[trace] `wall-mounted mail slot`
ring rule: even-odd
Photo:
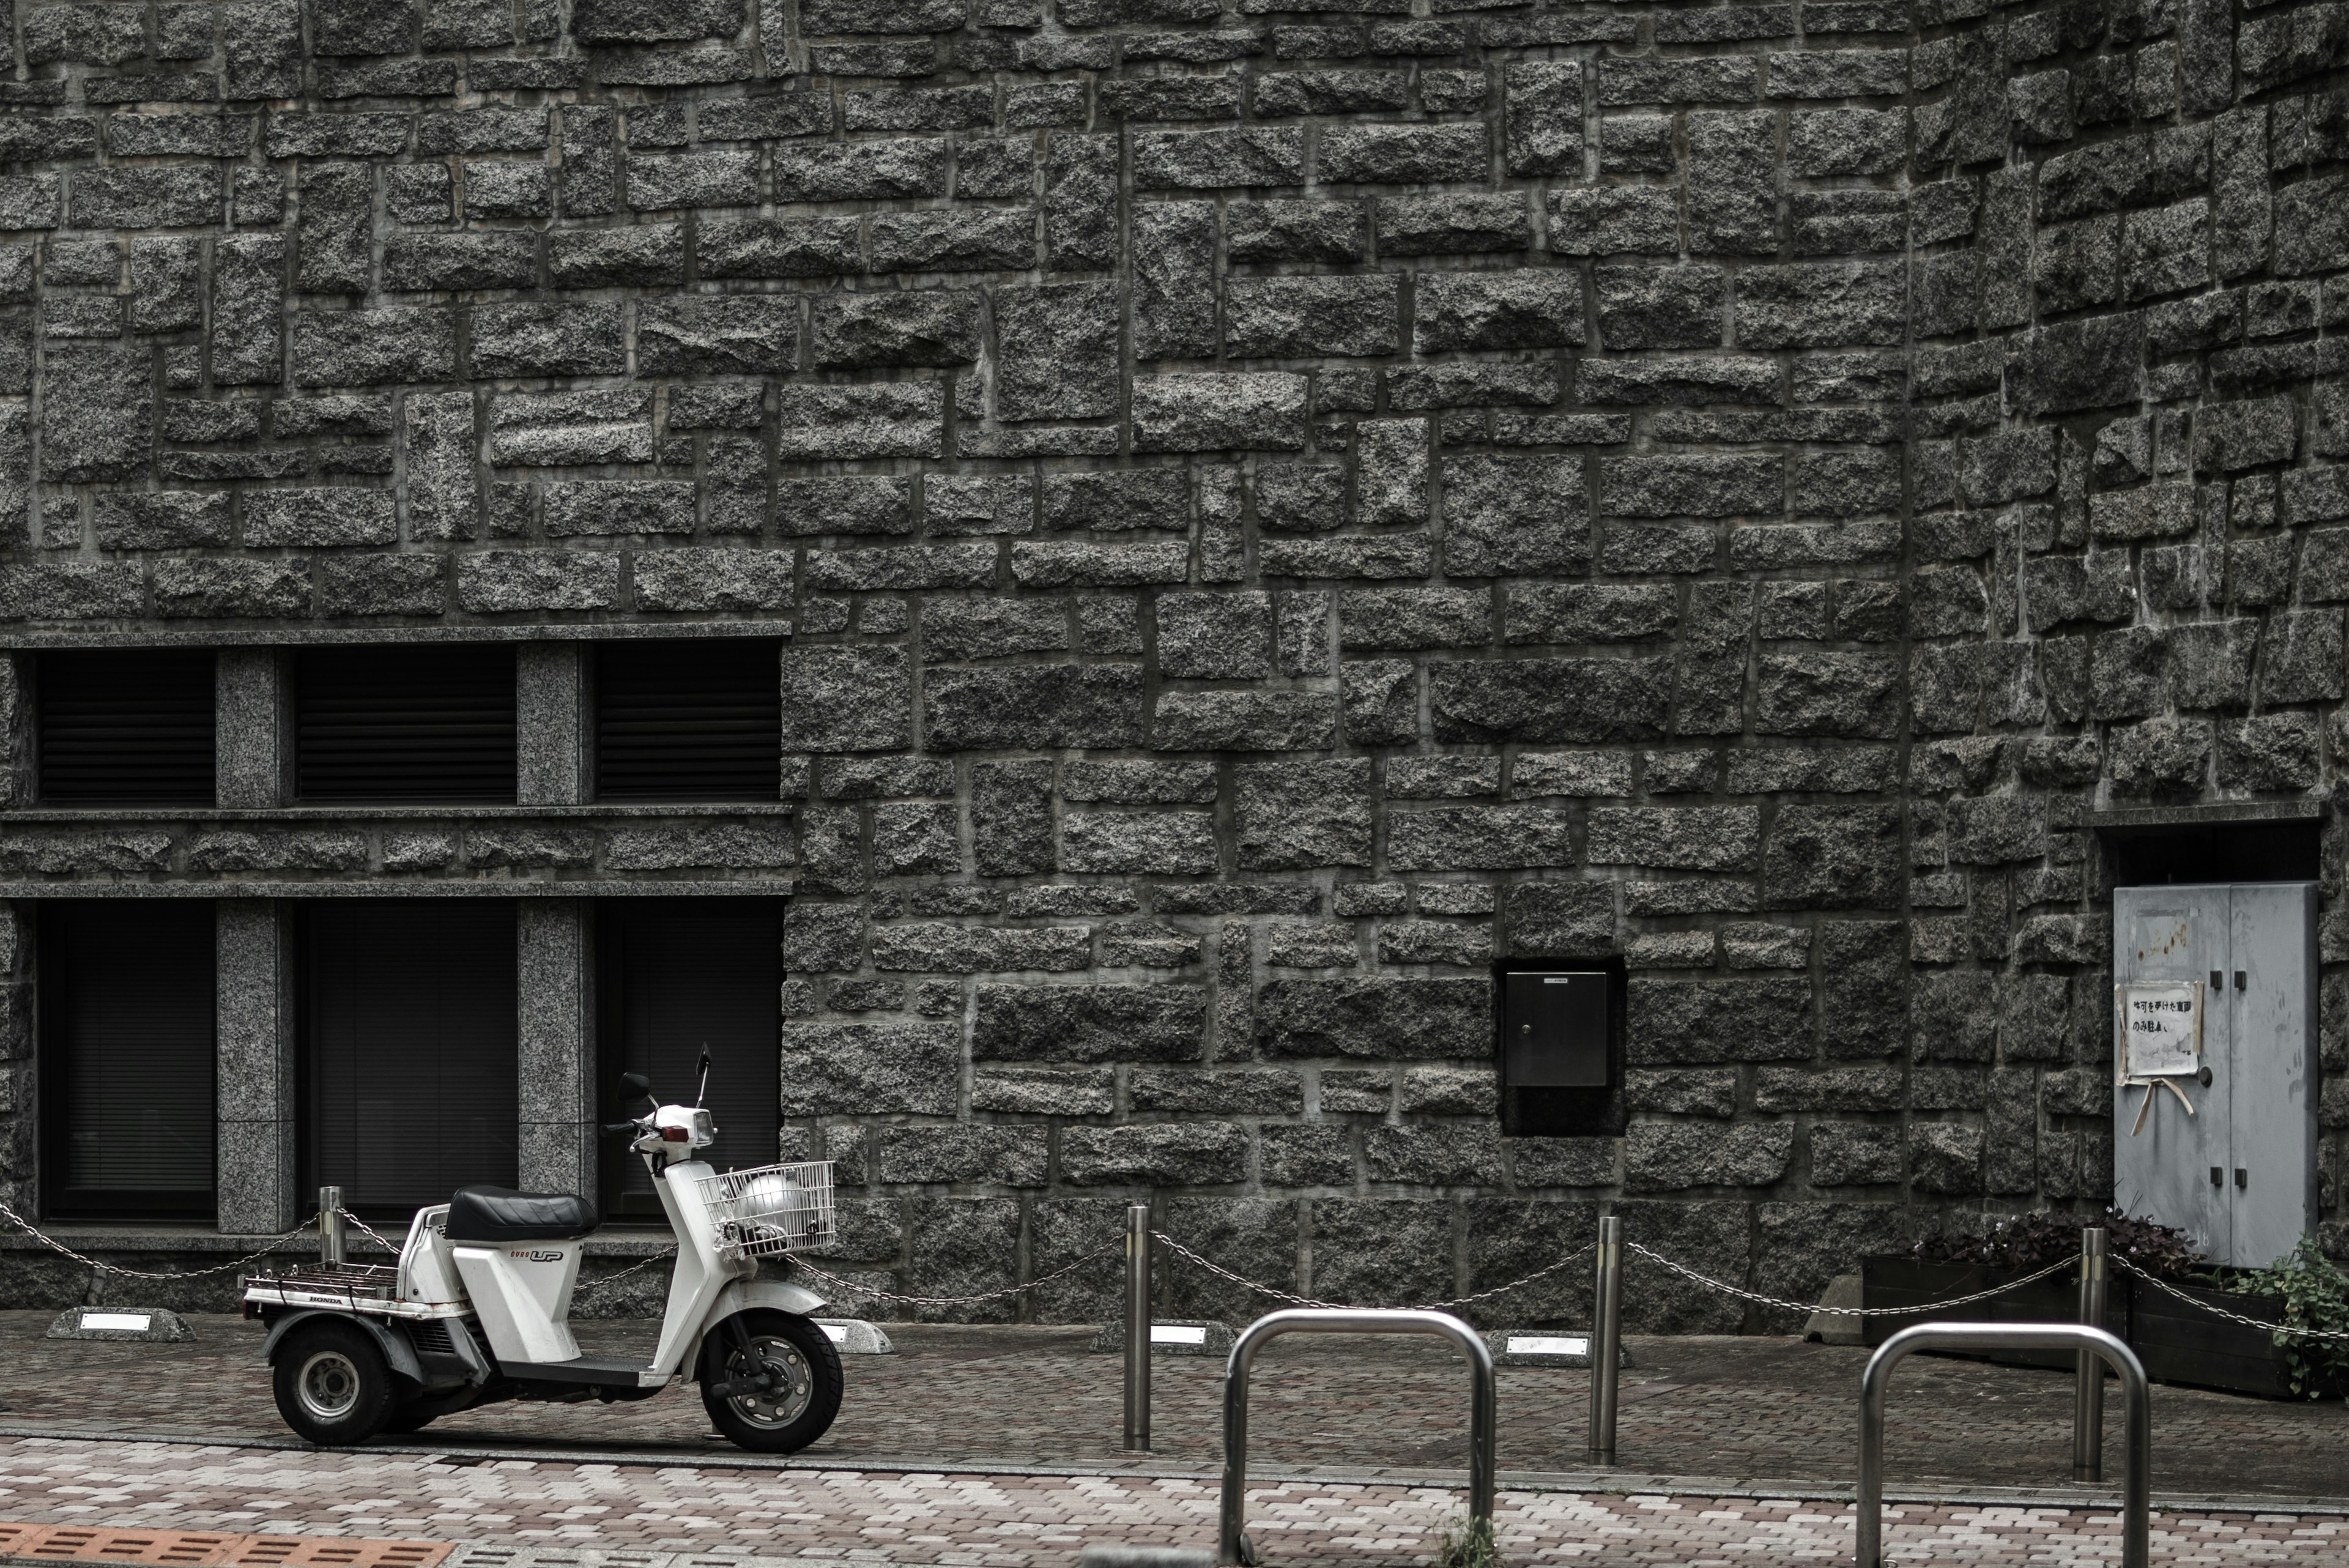
[[[1503,1004],[1503,1068],[1505,1082],[1511,1087],[1599,1088],[1609,1086],[1610,975],[1603,970],[1515,971],[1505,976]]]

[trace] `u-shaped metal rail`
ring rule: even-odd
[[[1283,1310],[1256,1320],[1237,1337],[1227,1362],[1224,1396],[1224,1462],[1216,1562],[1220,1564],[1240,1564],[1245,1511],[1248,1381],[1257,1353],[1273,1338],[1293,1333],[1374,1334],[1423,1334],[1452,1339],[1467,1355],[1471,1375],[1469,1453],[1471,1526],[1489,1526],[1493,1511],[1495,1469],[1495,1380],[1492,1355],[1481,1337],[1465,1323],[1445,1313],[1398,1309],[1334,1308]]]
[[[2150,1414],[2147,1374],[2127,1345],[2106,1330],[2084,1324],[1966,1323],[1929,1323],[1904,1329],[1887,1338],[1869,1361],[1862,1376],[1855,1568],[1880,1568],[1884,1410],[1886,1392],[1893,1367],[1913,1352],[1932,1349],[2068,1349],[2094,1354],[2113,1369],[2123,1386],[2126,1439],[2121,1568],[2148,1568]]]

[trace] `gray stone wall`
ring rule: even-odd
[[[293,897],[305,878],[796,877],[782,1004],[788,1149],[842,1161],[844,1262],[870,1283],[939,1294],[1039,1276],[1109,1239],[1130,1196],[1154,1194],[1166,1228],[1260,1279],[1342,1299],[1424,1299],[1506,1280],[1585,1238],[1602,1203],[1680,1258],[1795,1295],[1928,1220],[2108,1195],[2107,897],[2091,813],[2137,803],[2323,811],[2342,735],[2349,421],[2337,332],[2349,318],[2349,11],[2337,4],[1806,0],[1799,5],[1222,0],[272,0],[155,5],[19,5],[0,103],[0,608],[18,642],[200,632],[229,647],[314,633],[587,636],[616,627],[785,624],[786,815],[283,822],[264,659],[223,664],[227,820],[26,820],[0,828],[0,868],[18,894],[104,880],[218,882],[223,897]],[[1622,1140],[1502,1139],[1489,1067],[1491,961],[1621,951],[1629,963],[1632,1126]],[[1643,1276],[1630,1308],[1638,1326],[1723,1330],[1773,1321]],[[552,649],[523,660],[526,729],[576,736],[577,662]],[[30,1181],[29,1073],[0,1068],[0,1181]],[[2326,1126],[2349,1127],[2342,970],[2325,981]],[[1106,1275],[1039,1292],[1043,1318],[1102,1315]],[[549,763],[523,804],[579,814],[576,772]],[[1247,1303],[1178,1273],[1170,1307],[1237,1315]],[[548,1168],[575,1158],[568,1103],[537,1111]],[[1573,1314],[1575,1283],[1495,1308],[1509,1322]],[[2329,827],[2324,959],[2349,962]],[[566,974],[565,913],[549,907],[543,957]],[[554,1008],[543,1049],[576,1054],[583,1031]]]

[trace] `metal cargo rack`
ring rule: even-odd
[[[428,1303],[401,1301],[397,1295],[398,1272],[396,1266],[320,1262],[297,1263],[282,1269],[243,1276],[243,1299],[249,1305],[331,1309],[416,1319],[462,1316],[468,1309],[462,1303]]]

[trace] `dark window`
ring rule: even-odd
[[[215,910],[208,899],[43,901],[36,919],[45,1143],[43,1193],[46,1210],[60,1218],[211,1220],[214,1212]]]
[[[643,1072],[664,1102],[692,1104],[698,1090],[696,1061],[706,1045],[712,1059],[706,1104],[712,1109],[720,1137],[703,1157],[721,1170],[776,1162],[780,1125],[780,900],[711,897],[698,899],[610,899],[597,904],[602,1018],[602,1120],[642,1113],[642,1105],[624,1103],[617,1079],[624,1071]],[[618,1138],[607,1138],[604,1166],[606,1212],[647,1217],[660,1212],[647,1170]]]
[[[2106,861],[2113,887],[2316,880],[2320,874],[2320,825],[2308,821],[2200,824],[2104,830]]]
[[[709,639],[605,643],[596,649],[595,665],[596,797],[615,801],[773,801],[779,797],[781,738],[780,642],[768,639]]]
[[[516,787],[516,706],[513,651],[502,643],[313,648],[300,650],[295,662],[295,794],[302,802],[512,803]]]
[[[63,805],[212,805],[214,798],[214,659],[211,650],[50,650],[38,655],[36,670],[37,794],[42,804]]]
[[[1503,1132],[1510,1137],[1621,1136],[1628,1119],[1625,1094],[1626,963],[1620,955],[1588,960],[1523,960],[1502,964],[1495,971],[1496,1062],[1500,1081]]]
[[[404,1219],[418,1207],[446,1201],[455,1188],[472,1182],[512,1186],[517,1173],[517,955],[515,907],[510,899],[353,899],[314,902],[304,910],[301,1016],[304,1032],[305,1186],[340,1185],[351,1208]]]

